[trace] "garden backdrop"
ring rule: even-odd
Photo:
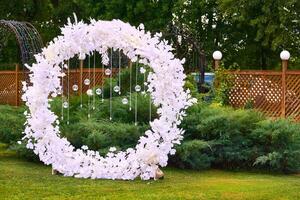
[[[232,108],[228,102],[228,93],[232,86],[230,82],[231,78],[226,69],[259,70],[281,70],[280,52],[284,49],[290,51],[289,69],[300,69],[300,2],[296,0],[244,1],[224,0],[189,1],[179,0],[170,1],[166,0],[70,0],[66,1],[52,0],[2,0],[0,4],[0,19],[26,21],[32,23],[40,33],[45,45],[60,33],[60,27],[67,23],[67,18],[76,13],[78,18],[87,21],[91,18],[104,20],[119,19],[136,26],[143,22],[145,29],[153,33],[159,32],[174,45],[174,52],[178,58],[186,57],[185,71],[189,74],[184,87],[192,92],[193,97],[198,98],[198,103],[189,108],[181,126],[185,130],[184,139],[176,148],[177,152],[169,159],[169,167],[165,169],[165,180],[143,182],[138,180],[131,182],[97,180],[76,180],[59,176],[50,176],[51,168],[43,166],[35,154],[26,148],[26,144],[22,141],[25,118],[24,113],[27,108],[23,105],[17,107],[6,105],[0,105],[0,199],[142,199],[296,199],[300,198],[300,182],[299,178],[300,164],[300,124],[291,118],[272,117],[253,108],[252,102],[247,102],[242,108]],[[138,93],[138,124],[134,125],[135,117],[121,101],[122,96],[113,96],[113,107],[117,108],[113,114],[114,121],[108,123],[109,113],[109,92],[104,92],[104,102],[98,100],[90,118],[86,118],[88,111],[88,95],[83,95],[83,108],[80,108],[81,98],[75,95],[70,98],[70,125],[65,117],[61,123],[62,134],[77,148],[87,145],[90,149],[98,151],[104,156],[112,145],[120,150],[134,146],[139,138],[149,126],[148,119],[149,98]],[[1,35],[0,62],[3,64],[20,62],[18,45],[13,35]],[[199,93],[199,85],[190,72],[200,72],[201,56],[205,57],[205,71],[215,72],[215,79],[213,85],[202,85],[206,88],[205,93]],[[222,50],[223,58],[219,68],[215,71],[212,54],[216,50]],[[56,97],[50,106],[59,117],[61,113],[62,98]],[[109,91],[109,82],[118,82],[116,77],[111,79],[107,78],[104,83],[104,91]],[[121,80],[128,80],[130,75],[128,68],[121,72]],[[124,81],[122,90],[127,91],[130,86]],[[157,116],[154,106],[151,115]],[[142,82],[143,76],[137,78]]]

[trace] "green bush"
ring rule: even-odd
[[[9,144],[14,143],[22,138],[22,134],[24,127],[25,117],[22,113],[26,110],[23,107],[19,108],[14,107],[6,105],[1,105],[0,108],[0,122],[1,120],[0,127],[0,142]]]
[[[191,93],[192,96],[194,97],[198,97],[199,93],[198,94],[197,83],[194,76],[192,75],[188,75],[186,78],[184,88],[185,90],[189,89]]]
[[[227,107],[222,107],[218,104],[206,104],[201,102],[188,109],[187,114],[180,127],[185,130],[185,136],[182,145],[178,146],[176,155],[171,158],[172,164],[181,168],[204,169],[211,167],[227,169],[265,169],[274,171],[289,172],[295,172],[300,170],[300,125],[284,119],[274,120],[267,119],[260,113],[251,110],[237,110]],[[95,103],[95,110],[90,110],[91,116],[88,120],[88,98],[85,94],[83,97],[83,107],[80,109],[81,97],[75,96],[70,99],[70,123],[68,126],[66,114],[60,124],[62,136],[67,138],[75,147],[79,148],[83,145],[87,145],[91,149],[100,151],[102,155],[107,152],[109,147],[114,146],[120,150],[135,146],[139,138],[149,126],[149,96],[137,94],[138,104],[137,109],[138,122],[135,127],[134,105],[129,112],[129,105],[124,105],[121,101],[124,96],[113,97],[112,102],[113,108],[112,121],[108,120],[110,115],[109,108],[109,100],[106,99],[102,102],[97,95]],[[0,118],[2,122],[0,125],[0,141],[11,145],[11,148],[15,149],[20,156],[25,157],[31,160],[35,160],[36,156],[22,144],[15,143],[22,138],[23,125],[25,120],[23,113],[25,109],[23,107],[17,108],[6,106],[0,106]],[[61,98],[55,98],[51,105],[52,109],[57,115],[61,117]],[[135,104],[135,97],[136,93],[132,93],[132,105]],[[152,118],[157,117],[155,113],[157,111],[152,107]]]
[[[23,142],[20,144],[16,143],[12,144],[9,148],[12,150],[16,151],[16,155],[21,158],[23,158],[27,160],[35,162],[39,162],[39,157],[35,154],[34,153],[31,149],[27,149],[26,146],[25,142]]]
[[[199,103],[188,110],[188,116],[183,120],[182,127],[186,130],[184,142],[182,146],[193,141],[202,141],[207,142],[210,146],[211,151],[197,151],[198,156],[191,156],[186,159],[187,153],[182,154],[182,147],[178,147],[179,150],[178,155],[177,164],[183,166],[197,169],[202,167],[202,163],[199,162],[198,157],[207,157],[211,158],[211,165],[214,167],[229,169],[250,169],[254,168],[285,172],[289,172],[298,171],[300,162],[299,156],[300,146],[300,125],[283,119],[279,120],[268,120],[261,114],[252,110],[235,110],[231,108],[217,106],[213,104],[209,105]],[[192,165],[191,163],[199,163],[199,166]]]
[[[139,138],[144,132],[148,126],[136,126],[133,124],[121,123],[105,121],[84,120],[74,124],[70,124],[69,126],[65,126],[62,132],[62,136],[67,137],[70,142],[76,147],[78,148],[83,145],[87,145],[91,149],[100,151],[101,150],[105,150],[112,146],[118,147],[120,149],[124,149],[135,146]]]
[[[280,120],[273,121],[269,120],[261,121],[257,129],[252,132],[251,137],[255,138],[255,145],[258,150],[263,154],[257,157],[254,163],[254,166],[258,166],[274,170],[286,172],[294,172],[299,171],[300,167],[300,128],[299,124],[296,124],[289,121],[280,119]]]
[[[210,168],[212,160],[214,159],[212,155],[210,146],[208,142],[201,140],[191,140],[185,142],[177,148],[177,151],[176,156],[174,156],[171,160],[172,163],[176,163],[177,166],[181,168],[188,168],[197,169],[197,170]]]
[[[188,109],[188,114],[183,121],[181,126],[185,129],[186,133],[185,138],[188,139],[199,139],[212,140],[216,138],[224,138],[231,136],[241,136],[249,134],[253,129],[257,125],[255,124],[265,118],[260,114],[260,113],[248,110],[235,110],[232,108],[226,107],[222,107],[213,104],[211,105],[199,103]]]

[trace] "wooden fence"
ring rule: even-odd
[[[0,71],[0,104],[6,104],[18,106],[22,103],[21,99],[22,91],[22,82],[28,78],[28,72],[19,70],[19,66],[17,64],[15,70],[10,70]],[[104,71],[102,68],[98,68],[92,69],[84,68],[82,63],[80,69],[71,69],[69,72],[65,71],[66,75],[63,80],[64,88],[65,95],[68,89],[68,86],[70,86],[70,93],[72,94],[73,92],[71,88],[76,83],[79,87],[79,93],[82,91],[84,93],[90,88],[82,82],[87,78],[90,79],[90,85],[91,87],[95,85],[98,86],[103,84],[106,76]],[[113,69],[112,74],[117,73],[117,69]]]
[[[229,104],[236,108],[244,107],[249,104],[254,108],[265,113],[269,116],[274,118],[281,117],[290,117],[300,122],[300,70],[287,70],[287,63],[283,63],[282,71],[253,70],[231,71],[227,72],[232,75],[230,79],[232,87],[229,93]],[[6,71],[0,71],[0,104],[19,105],[21,102],[20,97],[22,93],[21,82],[28,77],[28,72],[20,71],[18,65],[16,65],[16,70]],[[89,87],[83,84],[83,80],[89,77],[91,86],[96,85],[102,85],[105,77],[104,71],[101,68],[91,69],[84,68],[82,63],[80,68],[75,70],[70,70],[69,75],[64,78],[64,93],[67,93],[68,77],[70,87],[76,83],[79,87],[79,92],[82,86],[82,92],[86,92]],[[113,70],[114,75],[118,70]]]
[[[231,75],[229,79],[231,83],[232,87],[229,93],[229,103],[234,107],[244,107],[250,104],[254,108],[265,113],[269,116],[274,118],[281,117],[290,117],[300,122],[300,70],[296,71],[292,70],[287,70],[287,65],[283,65],[282,71],[253,70],[231,71],[227,72]]]

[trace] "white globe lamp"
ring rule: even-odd
[[[216,60],[221,60],[222,58],[222,53],[219,51],[214,51],[213,54],[213,59]]]
[[[289,60],[290,56],[290,55],[289,51],[283,50],[280,54],[281,61],[282,60],[286,61]]]

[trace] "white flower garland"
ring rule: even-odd
[[[183,61],[175,58],[171,51],[172,47],[160,39],[161,34],[157,34],[152,37],[150,33],[144,31],[143,24],[136,28],[119,20],[107,21],[99,21],[91,20],[90,24],[76,21],[73,25],[69,20],[68,25],[62,28],[62,35],[57,37],[39,54],[35,56],[37,63],[27,67],[31,70],[30,85],[23,84],[25,93],[22,97],[29,109],[25,114],[27,119],[24,138],[27,142],[27,148],[31,149],[39,156],[40,160],[66,176],[71,176],[85,178],[91,178],[118,179],[131,180],[139,176],[146,180],[154,177],[158,166],[166,167],[169,154],[175,154],[174,144],[179,144],[183,137],[183,131],[177,127],[185,114],[185,109],[192,105],[195,101],[188,92],[183,90],[185,76],[183,72]],[[146,131],[144,136],[140,138],[135,148],[130,148],[125,151],[116,152],[115,148],[111,148],[109,153],[104,157],[100,156],[98,152],[90,150],[85,146],[80,149],[75,149],[66,138],[60,138],[59,122],[58,118],[50,109],[50,96],[55,97],[61,89],[60,79],[63,75],[61,64],[78,54],[82,59],[89,55],[95,50],[101,54],[105,64],[108,62],[107,51],[110,48],[122,50],[133,62],[137,61],[137,56],[141,57],[138,62],[151,66],[153,72],[148,75],[148,90],[151,94],[154,105],[158,107],[159,118],[150,122],[151,129]],[[62,68],[68,68],[64,64]]]

